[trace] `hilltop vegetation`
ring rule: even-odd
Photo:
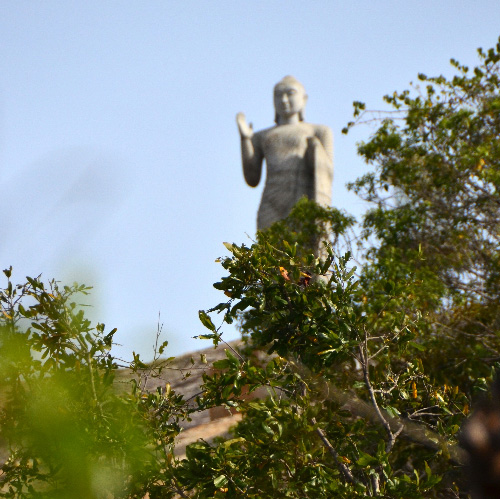
[[[241,353],[228,348],[226,358],[216,362],[205,372],[200,394],[188,402],[168,384],[153,394],[145,392],[139,374],[162,375],[170,361],[157,362],[167,343],[157,345],[152,366],[135,356],[130,367],[139,377],[127,392],[112,388],[118,364],[110,353],[114,332],[86,320],[74,297],[89,290],[82,286],[67,287],[32,279],[16,287],[11,281],[11,269],[4,271],[8,281],[1,293],[0,390],[4,399],[0,436],[10,453],[0,476],[0,497],[181,497],[316,498],[391,497],[396,498],[469,497],[463,471],[465,453],[458,445],[459,430],[477,397],[488,390],[500,361],[500,123],[499,45],[479,55],[479,65],[471,71],[453,60],[457,75],[452,78],[419,76],[419,85],[384,98],[394,111],[380,118],[369,113],[362,102],[355,103],[355,122],[377,119],[374,134],[358,148],[371,170],[350,187],[371,205],[357,228],[350,215],[302,200],[284,221],[259,234],[253,246],[226,244],[231,256],[220,259],[225,275],[215,286],[225,295],[220,304],[199,314],[208,331],[204,337],[219,345],[224,324],[238,322],[247,346]],[[201,441],[188,446],[185,459],[174,458],[174,442],[183,422],[193,413],[222,405],[243,415],[231,438],[211,444]],[[327,240],[323,258],[316,258],[310,241]],[[249,393],[267,387],[267,399],[251,398]]]

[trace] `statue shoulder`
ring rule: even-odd
[[[325,145],[333,143],[333,134],[331,128],[325,125],[315,125],[317,124],[313,125],[314,129],[314,135]]]
[[[263,129],[254,133],[253,140],[254,144],[258,146],[262,146],[267,137],[272,131],[276,129],[276,127],[274,126],[264,129]]]
[[[333,134],[331,128],[325,125],[313,125],[314,129],[314,135],[319,141],[322,145],[324,149],[329,160],[332,161],[333,159]]]
[[[262,138],[266,137],[269,133],[275,129],[276,129],[276,126],[272,126],[261,130],[254,134]]]
[[[313,124],[313,129],[314,127],[315,134],[322,135],[328,135],[333,136],[331,128],[325,125],[315,124]]]

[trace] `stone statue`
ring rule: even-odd
[[[242,159],[244,176],[247,184],[253,187],[258,186],[261,176],[263,158],[266,162],[267,175],[257,219],[257,230],[266,229],[273,223],[286,217],[299,199],[304,195],[324,206],[330,205],[333,173],[333,143],[332,132],[327,126],[304,123],[304,110],[307,98],[303,85],[291,76],[286,76],[274,86],[275,126],[254,133],[252,125],[247,124],[244,113],[237,113],[237,122],[241,139]]]

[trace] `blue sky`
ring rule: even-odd
[[[273,125],[272,86],[288,73],[302,81],[309,96],[305,120],[331,126],[335,139],[333,204],[359,216],[365,207],[344,186],[368,170],[356,154],[356,141],[369,138],[370,128],[358,128],[346,137],[339,132],[351,118],[352,100],[362,100],[371,108],[381,108],[383,94],[406,88],[418,73],[451,75],[450,57],[474,66],[477,47],[493,47],[499,37],[500,4],[499,0],[383,1],[287,0],[221,1],[43,1],[5,1],[0,4],[0,179],[1,197],[0,266],[14,266],[14,278],[20,282],[28,275],[94,285],[89,315],[109,328],[118,327],[116,354],[130,359],[132,349],[150,358],[159,315],[170,356],[209,345],[191,338],[203,332],[197,310],[211,307],[224,298],[211,285],[225,273],[214,260],[225,253],[222,241],[248,243],[255,230],[255,220],[262,186],[252,190],[243,180],[235,115],[242,110],[257,130]],[[237,337],[236,330],[226,330],[227,340]]]

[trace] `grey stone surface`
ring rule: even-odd
[[[257,218],[257,230],[263,230],[276,221],[285,218],[298,200],[304,195],[322,205],[330,205],[333,174],[333,136],[329,127],[304,122],[304,113],[307,97],[303,85],[291,76],[286,76],[274,86],[275,126],[257,132],[253,131],[252,125],[247,123],[244,113],[238,113],[236,118],[241,139],[242,160],[244,176],[248,185],[254,187],[258,185],[261,179],[263,160],[266,164],[266,181]]]

